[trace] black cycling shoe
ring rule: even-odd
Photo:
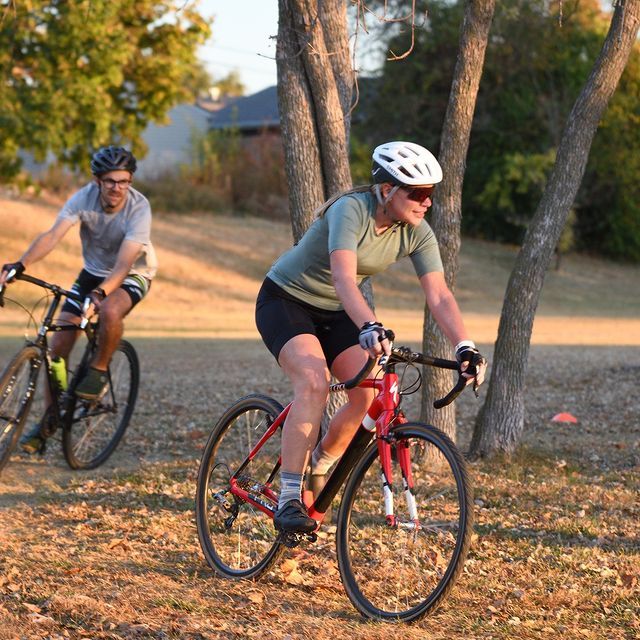
[[[46,437],[42,434],[42,423],[38,422],[25,432],[22,435],[19,440],[20,449],[30,455],[38,453],[44,453],[44,449],[46,441]]]
[[[294,499],[287,502],[274,513],[274,524],[276,529],[280,531],[296,533],[311,533],[316,529],[317,523],[314,519],[308,516],[306,509],[299,500]]]

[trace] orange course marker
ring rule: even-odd
[[[578,423],[578,419],[570,413],[566,412],[562,412],[557,414],[551,419],[553,422],[570,423]]]

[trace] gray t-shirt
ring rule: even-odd
[[[378,236],[375,231],[375,214],[378,200],[369,192],[346,194],[328,208],[324,216],[314,221],[297,245],[285,253],[273,264],[267,276],[291,295],[321,309],[334,310],[342,309],[331,278],[330,253],[338,248],[354,251],[357,255],[357,282],[360,287],[366,278],[384,270],[404,256],[409,256],[419,277],[429,272],[444,271],[434,232],[424,220],[416,227],[409,225],[391,227]]]
[[[150,204],[144,195],[130,187],[127,198],[123,208],[116,213],[109,214],[104,212],[100,202],[99,188],[95,182],[91,182],[74,194],[64,205],[58,215],[58,219],[71,220],[74,224],[80,221],[80,234],[85,269],[92,274],[101,277],[107,277],[114,268],[119,250],[123,241],[128,240],[144,244],[143,252],[134,263],[130,272],[152,279],[157,271],[157,262],[154,250],[150,240],[151,218]]]

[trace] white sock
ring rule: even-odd
[[[285,504],[291,500],[300,500],[303,480],[303,474],[298,474],[281,471],[280,476],[281,489],[278,504],[278,508],[280,508]]]
[[[341,456],[337,456],[331,455],[323,451],[319,444],[313,452],[311,465],[312,475],[325,475],[331,467]]]

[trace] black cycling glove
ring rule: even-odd
[[[16,278],[14,277],[21,275],[25,271],[25,267],[22,262],[18,261],[19,262],[3,264],[2,271],[7,273],[15,269],[15,274],[9,279],[5,282],[11,282]]]
[[[485,362],[485,358],[481,355],[475,345],[472,341],[464,341],[457,346],[455,355],[459,365],[465,362],[469,365],[464,372],[473,376],[477,376],[477,367]]]

